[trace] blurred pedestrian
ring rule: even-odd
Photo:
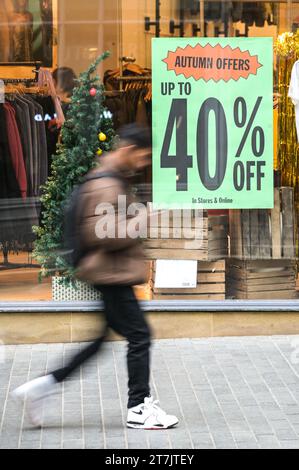
[[[135,296],[133,286],[148,282],[148,264],[144,256],[142,245],[138,237],[129,235],[129,227],[139,226],[147,223],[146,211],[135,216],[128,216],[127,209],[134,200],[130,186],[130,177],[150,164],[151,160],[151,143],[149,131],[134,124],[126,126],[119,132],[120,142],[118,149],[102,157],[100,166],[91,172],[80,192],[80,205],[84,208],[83,215],[79,223],[80,244],[84,254],[79,263],[78,278],[95,286],[102,294],[107,325],[117,333],[125,337],[128,342],[127,363],[129,380],[128,385],[129,390],[127,427],[141,429],[165,429],[175,426],[178,422],[177,417],[166,414],[153,399],[150,392],[150,330],[144,315]],[[55,390],[57,383],[64,380],[81,365],[98,351],[104,340],[103,335],[74,357],[67,366],[44,377],[36,379],[20,387],[13,392],[16,397],[23,399],[27,398],[27,407],[33,422],[41,426],[42,414],[42,404],[46,396]],[[120,197],[126,201],[125,209],[120,207]]]

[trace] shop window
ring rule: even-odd
[[[51,163],[60,134],[61,117],[66,116],[72,93],[72,81],[105,49],[112,53],[99,69],[105,88],[105,102],[116,129],[123,124],[135,122],[152,126],[152,39],[156,37],[219,38],[271,37],[280,41],[274,51],[273,121],[274,125],[274,209],[256,209],[231,209],[203,210],[200,215],[193,214],[187,232],[191,233],[198,215],[202,230],[202,242],[192,243],[183,234],[179,236],[176,215],[170,216],[170,238],[159,236],[165,229],[161,220],[157,223],[158,235],[154,238],[149,236],[145,243],[147,254],[152,263],[151,275],[147,285],[135,287],[140,299],[157,300],[294,299],[298,298],[297,287],[298,216],[298,140],[296,132],[297,110],[288,95],[293,67],[299,56],[299,3],[295,1],[253,2],[246,1],[156,0],[91,0],[84,4],[79,0],[33,0],[23,1],[3,0],[0,14],[0,188],[0,301],[27,301],[53,300],[51,277],[38,282],[40,267],[32,254],[35,238],[31,226],[39,225],[43,208],[40,200],[41,188],[51,174]],[[187,269],[179,261],[197,261],[196,286],[162,287],[163,269]],[[152,203],[153,173],[148,169],[144,174],[138,175],[134,183],[139,198],[146,203]],[[54,85],[50,75],[58,67],[64,67],[67,89],[59,90],[62,102],[52,97],[48,87]],[[85,286],[76,290],[73,298],[68,292],[65,300],[95,300],[94,292],[87,292]],[[56,300],[63,300],[60,284],[55,289]]]

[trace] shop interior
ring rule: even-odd
[[[30,164],[20,166],[17,153],[4,175],[0,197],[0,301],[53,301],[52,278],[39,280],[39,267],[32,255],[34,236],[30,227],[39,224],[42,207],[40,203],[41,187],[51,173],[51,160],[59,136],[48,125],[58,111],[49,92],[49,74],[58,67],[71,67],[77,75],[86,69],[95,58],[106,49],[112,54],[98,70],[106,88],[106,106],[113,116],[115,128],[133,121],[151,126],[152,79],[151,39],[157,37],[273,37],[274,41],[280,38],[280,46],[274,50],[274,76],[275,88],[273,92],[275,203],[274,211],[211,211],[205,214],[212,250],[199,259],[199,284],[197,290],[161,291],[154,288],[155,259],[174,255],[172,250],[164,250],[156,243],[147,243],[153,262],[152,277],[148,285],[136,289],[139,298],[145,300],[162,300],[287,299],[297,299],[297,270],[298,230],[297,217],[299,205],[299,160],[298,143],[295,133],[295,113],[293,104],[287,97],[287,89],[293,64],[299,59],[299,37],[289,42],[284,35],[287,31],[296,35],[299,25],[299,1],[279,1],[270,2],[183,0],[91,0],[83,6],[81,0],[55,0],[47,2],[47,16],[44,22],[40,12],[40,30],[33,29],[33,40],[27,27],[31,15],[37,18],[39,1],[30,0],[27,4],[27,11],[23,12],[25,25],[22,34],[12,30],[10,24],[16,3],[9,0],[0,0],[0,49],[0,78],[5,84],[4,102],[7,109],[0,114],[1,126],[16,135]],[[138,182],[143,199],[151,200],[151,175],[148,171]],[[12,188],[4,182],[9,179],[9,172],[18,172],[16,193],[10,192]],[[255,238],[258,228],[269,233],[269,243]],[[245,220],[251,234],[245,245],[243,231]],[[0,132],[0,145],[9,146],[6,136]],[[25,112],[35,117],[24,127]],[[13,126],[11,115],[18,113],[17,129]],[[36,46],[38,34],[43,37],[42,45]],[[34,40],[35,45],[30,54],[27,45]],[[51,24],[50,32],[43,29],[43,24]],[[21,184],[25,177],[27,182],[26,192]],[[177,252],[181,245],[175,245],[173,250]],[[258,289],[258,283],[267,286]],[[49,57],[49,40],[51,45],[51,53]],[[18,152],[9,147],[10,152]]]

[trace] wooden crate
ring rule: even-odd
[[[225,260],[217,260],[219,261],[212,262],[198,261],[198,274],[197,287],[193,289],[157,289],[154,287],[155,275],[155,262],[153,262],[152,281],[152,286],[153,300],[225,300]]]
[[[184,229],[184,234],[182,231],[182,221],[171,215],[169,223],[160,219],[156,222],[156,226],[152,224],[155,233],[151,233],[149,238],[145,241],[146,254],[148,258],[153,260],[162,259],[187,260],[215,260],[225,258],[228,253],[228,218],[226,215],[222,216],[210,216],[204,211],[199,230],[195,226],[195,219],[191,220],[190,228]]]
[[[229,217],[230,256],[245,259],[291,259],[295,257],[295,222],[294,199],[294,192],[293,188],[287,187],[283,187],[274,189],[274,209],[270,210],[229,210]]]
[[[281,299],[295,299],[298,295],[296,289],[296,261],[284,259],[278,260],[251,260],[229,259],[227,263],[226,281],[227,293],[227,298],[246,299],[250,300],[255,299]]]

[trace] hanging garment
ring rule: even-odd
[[[292,69],[291,78],[288,95],[291,99],[295,107],[296,125],[297,135],[297,139],[299,143],[299,61],[296,61]]]
[[[205,2],[204,13],[205,21],[213,21],[220,20],[221,18],[222,9],[221,6],[221,2]]]
[[[37,135],[37,154],[35,186],[35,195],[40,196],[41,194],[41,186],[45,184],[48,176],[48,163],[47,144],[45,127],[44,120],[44,112],[42,106],[37,103],[31,96],[27,96],[34,106],[35,110],[35,123]],[[43,120],[37,120],[37,116],[41,116]]]
[[[231,19],[233,10],[233,2],[231,1],[221,2],[221,21],[225,23],[229,21]]]
[[[233,2],[232,9],[232,18],[233,22],[238,22],[242,20],[243,10],[243,3],[241,2]]]
[[[266,19],[266,12],[264,3],[260,2],[245,2],[243,7],[242,20],[247,26],[254,26],[254,22],[257,27],[263,27]]]
[[[273,13],[272,4],[270,2],[266,2],[264,5],[265,13],[265,18],[268,24],[273,24]]]
[[[0,198],[20,198],[21,195],[18,183],[15,174],[11,158],[8,139],[6,121],[5,109],[3,104],[0,104]]]
[[[22,97],[23,99],[23,105],[28,112],[28,135],[32,137],[32,143],[34,138],[36,135],[36,140],[35,151],[31,153],[32,157],[31,163],[29,160],[27,175],[31,177],[32,185],[30,195],[30,204],[27,200],[26,207],[26,220],[31,223],[30,228],[34,225],[39,225],[39,221],[41,210],[41,204],[39,198],[41,194],[41,186],[45,184],[49,174],[48,151],[48,147],[46,135],[46,127],[49,121],[45,121],[45,113],[41,103],[45,102],[51,105],[50,111],[53,113],[54,106],[51,97],[39,95],[26,95]],[[27,227],[26,241],[34,242],[34,236]],[[34,120],[32,120],[32,111],[34,111]],[[52,115],[50,112],[47,118],[48,120]]]
[[[59,139],[60,131],[56,125],[56,112],[53,100],[50,96],[35,96],[35,100],[38,104],[42,106],[45,119],[44,121],[45,127],[47,146],[48,170],[48,176],[52,175],[51,174],[51,168],[53,156],[56,154],[57,148],[57,144]]]
[[[32,151],[30,156],[29,169],[29,173],[27,173],[27,178],[29,178],[31,183],[30,182],[31,192],[28,196],[34,197],[38,196],[36,180],[37,171],[37,163],[39,158],[38,149],[38,138],[36,126],[35,115],[35,108],[32,102],[24,95],[16,97],[17,102],[20,102],[27,107],[29,115],[29,127],[31,135],[31,139]]]
[[[144,127],[148,127],[149,125],[147,114],[146,105],[144,98],[144,96],[146,92],[145,90],[141,90],[138,101],[137,105],[136,114],[136,121],[139,125]]]
[[[242,21],[243,22],[248,26],[253,26],[256,12],[257,6],[257,2],[246,2],[246,3],[243,8]]]
[[[33,197],[37,197],[40,196],[40,187],[46,182],[48,175],[48,163],[47,142],[45,129],[43,108],[29,95],[24,95],[16,97],[17,102],[20,102],[27,106],[29,111],[29,121],[32,143],[32,154],[30,155],[31,159],[29,163],[29,175],[27,172],[27,177],[30,178],[32,191],[29,195]],[[37,116],[41,116],[42,120],[37,120]]]
[[[200,12],[200,0],[185,0],[185,6],[184,4],[185,9],[189,9],[190,13],[194,16],[199,14]]]
[[[105,106],[111,113],[114,126],[115,130],[126,124],[126,114],[123,103],[124,102],[123,97],[123,95],[118,95],[114,96],[106,96],[105,99]]]
[[[278,23],[279,6],[277,3],[273,2],[266,2],[264,6],[265,8],[265,14],[268,25],[277,25]]]
[[[269,25],[278,25],[279,17],[279,6],[277,3],[273,2],[271,2],[272,14],[272,15],[268,21]]]
[[[33,159],[33,143],[32,136],[31,121],[30,112],[28,104],[24,102],[17,96],[12,103],[15,108],[17,118],[21,124],[21,128],[19,124],[19,130],[23,144],[23,155],[24,153],[26,172],[27,178],[28,196],[32,196],[33,192],[33,173],[31,170]]]
[[[14,109],[19,132],[21,140],[23,153],[26,172],[27,181],[27,195],[31,194],[31,186],[30,179],[27,175],[29,175],[30,154],[32,151],[31,135],[31,131],[27,119],[27,108],[23,107],[15,100],[10,103]]]
[[[258,27],[264,27],[265,22],[267,18],[267,13],[266,6],[265,8],[266,3],[260,3],[259,1],[258,5],[255,18],[255,25]]]
[[[39,225],[41,206],[40,199],[41,185],[45,183],[48,176],[48,150],[46,136],[46,123],[44,117],[45,113],[43,107],[38,101],[48,97],[38,96],[30,94],[21,94],[22,92],[16,94],[12,91],[6,103],[0,106],[0,246],[3,252],[5,263],[9,262],[8,253],[14,250],[31,250],[35,237],[32,231],[32,225]],[[50,97],[53,111],[54,105]]]
[[[239,2],[233,2],[228,0],[222,1],[205,1],[204,10],[204,17],[205,21],[226,21],[228,16],[232,14],[233,3],[241,3]],[[190,11],[191,15],[195,16],[200,14],[200,0],[181,0],[183,5],[184,9]]]
[[[27,196],[27,179],[24,158],[21,140],[18,128],[14,109],[9,103],[5,103],[4,106],[9,147],[12,163],[17,181],[19,186],[22,198],[25,199]]]

